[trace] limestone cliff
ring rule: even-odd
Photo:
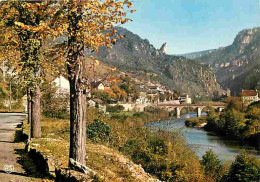
[[[131,32],[124,28],[117,28],[119,35],[124,35],[125,38],[118,41],[117,42],[112,49],[107,49],[103,47],[99,49],[99,53],[98,55],[99,59],[109,64],[117,67],[122,70],[127,71],[135,71],[156,73],[159,77],[159,81],[164,85],[170,88],[186,92],[192,95],[197,95],[203,97],[209,97],[213,95],[214,91],[218,91],[220,87],[216,81],[213,74],[210,69],[206,66],[191,60],[189,60],[183,57],[179,56],[168,55],[165,53],[166,49],[166,43],[159,50],[149,43],[148,39],[142,39],[137,35]],[[203,70],[203,74],[201,76],[200,72],[201,68]]]
[[[220,83],[222,87],[231,89],[232,93],[238,95],[242,89],[253,89],[260,88],[260,28],[255,28],[251,29],[246,29],[238,33],[233,42],[230,46],[220,48],[213,52],[202,57],[197,60],[204,64],[208,64],[216,74],[218,82]]]

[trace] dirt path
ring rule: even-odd
[[[22,168],[21,165],[17,163],[17,159],[18,155],[17,156],[16,151],[21,150],[22,145],[18,143],[14,143],[14,136],[17,125],[21,123],[24,119],[25,115],[24,114],[8,113],[0,113],[0,182],[24,182],[35,181],[31,178],[26,176],[25,172]],[[9,167],[13,168],[12,174],[8,174],[4,171]]]

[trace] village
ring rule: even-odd
[[[168,87],[164,86],[157,82],[153,83],[150,79],[148,80],[141,80],[137,78],[136,73],[127,73],[121,72],[116,76],[110,76],[104,80],[99,78],[95,81],[96,87],[86,89],[88,106],[94,108],[98,108],[105,113],[107,112],[106,107],[119,105],[123,106],[124,111],[138,111],[142,112],[146,107],[153,106],[158,106],[158,104],[171,104],[178,105],[189,104],[193,104],[192,96],[186,93],[174,90],[169,89]],[[56,89],[56,97],[67,95],[69,95],[69,81],[65,76],[61,75],[51,80],[50,86]],[[258,90],[242,90],[240,96],[243,104],[246,106],[252,103],[260,100]],[[2,82],[6,82],[6,76],[9,80],[10,90],[11,94],[11,81],[16,77],[11,70],[6,67],[3,62],[0,68],[0,73],[2,76]],[[4,101],[4,105],[11,110],[12,108],[9,106],[18,101],[10,97]],[[229,88],[227,91],[222,90],[217,94],[223,97],[230,97],[231,95]],[[27,96],[25,95],[22,99],[23,105],[26,113],[28,105],[27,102]]]

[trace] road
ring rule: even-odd
[[[14,143],[14,136],[17,125],[22,123],[21,122],[24,120],[25,116],[24,114],[14,113],[0,113],[0,182],[24,182],[31,181],[31,178],[27,177],[26,176],[25,172],[17,161],[18,156],[16,153],[17,150],[21,150],[22,145],[18,143]],[[5,169],[8,167],[12,167],[13,166],[13,171],[11,174],[7,174]]]

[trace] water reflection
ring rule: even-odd
[[[185,127],[185,123],[184,123],[187,118],[196,117],[196,113],[189,113],[184,115],[179,119],[172,119],[164,121],[154,122],[147,124],[148,127],[151,127],[152,130],[156,130],[158,129],[170,131],[177,130],[181,130],[181,131],[186,138],[187,143],[197,154],[200,158],[201,158],[204,153],[209,149],[211,149],[218,155],[221,160],[234,160],[235,156],[236,155],[240,153],[243,149],[246,149],[251,153],[259,158],[260,158],[260,151],[255,149],[255,147],[250,146],[238,141],[232,140],[231,138],[227,139],[218,136],[213,133],[202,130],[204,129],[189,128]],[[203,113],[204,116],[207,113]]]

